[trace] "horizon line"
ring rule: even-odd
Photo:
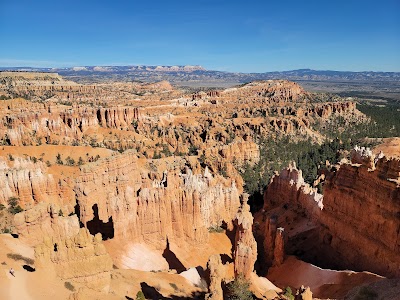
[[[203,69],[205,71],[214,71],[226,73],[254,74],[274,73],[278,73],[296,71],[313,71],[322,72],[326,71],[337,72],[362,73],[400,73],[400,71],[373,71],[369,70],[355,71],[346,70],[324,69],[314,69],[308,68],[290,69],[281,71],[273,70],[275,71],[253,72],[227,71],[226,70],[210,69],[204,68],[201,64],[195,65],[157,65],[135,64],[130,64],[124,65],[80,65],[64,67],[46,67],[24,66],[0,66],[0,71],[19,71],[11,69],[50,69],[63,70],[77,68],[84,68],[91,67],[89,68],[100,67],[195,67]],[[87,71],[92,71],[90,70],[75,70],[76,72]]]

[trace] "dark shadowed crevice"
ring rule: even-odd
[[[98,109],[96,114],[97,116],[98,123],[101,125],[103,125],[102,122],[101,112],[100,109]]]
[[[155,288],[151,286],[144,282],[141,282],[140,285],[141,285],[141,289],[146,299],[169,299],[167,298],[166,298]]]
[[[78,218],[79,224],[81,229],[82,228],[84,227],[84,225],[81,221],[80,216],[80,206],[78,201],[74,207],[74,211]]]
[[[224,253],[222,254],[220,254],[221,260],[224,265],[228,263],[232,263],[233,261],[233,259],[228,255]]]
[[[185,300],[189,299],[196,300],[205,299],[205,292],[201,292],[195,291],[197,292],[192,292],[191,295],[187,296],[182,296],[170,295],[170,297],[166,297],[161,294],[158,287],[156,288],[147,284],[146,282],[142,282],[140,283],[141,289],[146,299],[151,299],[158,300],[162,299],[163,300]]]
[[[228,237],[230,241],[232,246],[231,247],[231,257],[235,257],[233,255],[235,250],[235,246],[236,230],[236,225],[235,227],[234,225],[232,230],[229,230],[226,222],[224,221],[222,221],[221,228],[225,230],[225,233],[227,237]],[[222,260],[222,257],[221,258]]]
[[[175,253],[170,250],[169,242],[167,238],[167,244],[165,249],[162,255],[166,260],[169,266],[169,269],[173,269],[177,271],[178,273],[182,272],[186,270],[186,268],[176,256]]]
[[[94,218],[86,223],[87,228],[92,235],[97,235],[95,234],[100,233],[102,236],[102,240],[106,240],[114,238],[114,229],[113,220],[111,216],[108,221],[109,222],[103,222],[103,221],[99,219],[98,208],[97,203],[92,206],[94,217]]]

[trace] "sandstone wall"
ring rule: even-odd
[[[399,186],[400,168],[400,160],[383,158],[379,159],[371,166],[374,159],[366,160],[367,165],[360,164],[342,163],[327,174],[323,197],[308,185],[304,181],[299,170],[292,166],[284,170],[273,178],[264,195],[264,211],[289,203],[299,207],[298,213],[300,218],[303,213],[319,227],[320,237],[320,243],[327,245],[337,254],[336,263],[346,268],[371,271],[386,276],[399,276],[400,264],[400,221],[399,217],[400,205],[400,190]],[[354,153],[352,157],[358,157]]]
[[[112,261],[105,248],[102,242],[101,235],[91,236],[87,229],[81,228],[77,234],[71,237],[61,237],[60,239],[45,237],[44,242],[35,248],[36,266],[41,269],[48,268],[55,268],[56,274],[62,279],[67,281],[70,280],[74,282],[82,283],[86,286],[93,289],[108,292],[111,280],[110,273],[112,269]]]
[[[94,131],[100,128],[125,129],[131,126],[132,122],[140,117],[138,108],[130,107],[123,107],[95,108],[83,106],[64,107],[46,104],[47,105],[36,105],[37,108],[32,111],[34,105],[29,108],[25,106],[21,100],[7,100],[11,102],[4,106],[3,116],[0,115],[2,121],[0,124],[0,138],[9,144],[14,146],[29,145],[35,145],[39,142],[51,143],[54,138],[58,141],[65,138],[78,141],[83,139],[83,135],[89,130]],[[87,143],[91,141],[84,141]]]
[[[332,237],[331,246],[340,252],[345,263],[360,270],[367,270],[388,276],[400,276],[400,189],[399,185],[400,169],[400,161],[395,159],[389,160],[383,158],[377,161],[376,170],[372,171],[368,170],[369,166],[361,165],[342,164],[339,169],[328,176],[324,188],[324,209],[320,222],[326,226],[325,235]]]
[[[75,191],[80,209],[80,220],[86,227],[95,224],[96,231],[106,227],[105,223],[112,224],[114,237],[146,242],[160,248],[165,247],[166,240],[180,239],[191,242],[201,243],[207,240],[209,226],[221,225],[222,221],[231,225],[239,205],[239,192],[233,180],[214,176],[206,169],[202,174],[193,174],[191,169],[177,162],[176,166],[164,171],[149,171],[141,163],[134,154],[129,153],[104,160],[98,164],[82,169],[82,174],[76,181]]]
[[[32,206],[41,202],[53,203],[60,206],[73,203],[74,201],[74,194],[72,191],[64,181],[58,181],[54,179],[53,175],[47,173],[47,168],[43,162],[39,161],[35,163],[28,158],[26,159],[17,156],[14,161],[8,163],[5,157],[0,157],[0,203],[7,206],[8,198],[15,197],[19,199],[19,204],[23,208],[32,207]]]

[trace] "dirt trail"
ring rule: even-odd
[[[8,289],[8,298],[5,299],[14,300],[32,300],[32,299],[29,294],[29,292],[27,288],[27,282],[29,274],[24,270],[20,271],[15,271],[15,277],[13,277],[10,273],[5,270],[8,281],[7,283],[9,288]]]

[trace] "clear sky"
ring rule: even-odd
[[[50,1],[34,0],[0,0],[0,66],[19,66],[54,67],[92,65],[201,65],[208,69],[244,72],[260,72],[289,70],[303,68],[360,71],[400,71],[400,0],[371,0],[309,0],[284,1],[222,0],[106,0],[54,0]]]

